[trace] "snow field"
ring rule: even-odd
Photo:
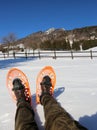
[[[1,106],[0,111],[0,129],[5,130],[5,129],[10,130],[14,129],[14,119],[16,110],[16,106],[14,102],[12,100],[10,96],[6,87],[6,76],[9,69],[13,67],[20,69],[27,75],[31,89],[33,103],[33,107],[36,113],[36,120],[39,126],[40,130],[44,129],[43,128],[44,122],[44,118],[43,107],[40,105],[36,105],[35,101],[36,83],[36,79],[37,75],[41,69],[42,68],[47,65],[51,65],[54,69],[56,73],[57,79],[55,90],[55,97],[64,109],[68,111],[72,116],[73,118],[77,120],[85,126],[90,130],[97,130],[97,121],[96,123],[97,117],[97,67],[97,62],[96,58],[92,60],[88,58],[84,59],[56,59],[58,60],[52,59],[47,59],[45,58],[40,60],[36,59],[31,59],[25,60],[19,59],[13,60],[15,59],[9,60],[0,60],[0,81],[1,85],[0,96],[0,102]]]

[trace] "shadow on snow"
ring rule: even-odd
[[[96,113],[90,116],[86,115],[84,117],[80,117],[79,122],[84,126],[87,128],[89,129],[87,130],[97,130],[97,111]]]
[[[4,60],[0,60],[0,69],[3,69],[9,67],[15,67],[17,63],[28,62],[26,61],[36,60],[36,58],[32,57],[34,58],[27,58],[29,59],[24,58],[10,59],[5,60],[4,58]]]

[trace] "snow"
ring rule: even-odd
[[[57,79],[56,85],[54,93],[56,99],[61,105],[65,110],[71,114],[74,119],[78,121],[85,126],[90,130],[97,130],[97,71],[96,73],[97,67],[97,60],[93,58],[92,60],[88,58],[74,59],[72,60],[71,58],[54,59],[49,58],[49,59],[43,58],[45,59],[36,59],[32,58],[32,59],[25,60],[27,59],[8,59],[6,60],[0,59],[0,79],[1,87],[2,87],[0,91],[0,102],[1,106],[0,111],[0,130],[13,130],[14,128],[14,121],[16,109],[16,105],[12,100],[10,96],[6,87],[6,76],[10,68],[15,67],[20,69],[27,75],[31,89],[33,104],[33,108],[36,114],[36,119],[37,123],[39,126],[40,130],[43,130],[44,121],[45,121],[44,117],[43,108],[41,105],[36,105],[35,100],[36,83],[36,79],[37,75],[41,69],[42,68],[47,65],[51,65],[54,69],[56,73]]]
[[[97,47],[94,47],[87,50],[97,51]]]
[[[49,34],[55,30],[55,28],[51,28],[46,31],[44,32],[47,34]]]

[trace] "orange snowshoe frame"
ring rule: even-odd
[[[11,68],[13,69],[10,69],[7,75],[6,82],[7,87],[10,94],[13,100],[16,102],[16,97],[13,91],[12,92],[13,85],[14,84],[12,84],[14,79],[17,78],[19,78],[27,89],[29,93],[30,97],[31,95],[30,88],[28,80],[26,75],[20,70],[16,68]]]
[[[56,75],[53,68],[50,66],[45,66],[39,73],[36,80],[36,103],[39,104],[40,102],[40,98],[39,97],[41,94],[41,88],[40,84],[44,76],[48,75],[51,79],[52,85],[52,93],[53,95],[55,85],[56,83]]]

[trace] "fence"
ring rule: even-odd
[[[0,60],[2,58],[6,59],[7,58],[15,58],[13,59],[20,58],[27,58],[25,59],[32,58],[40,58],[38,59],[45,58],[51,58],[55,59],[60,58],[73,58],[71,59],[78,58],[89,58],[93,59],[93,58],[97,57],[97,51],[91,51],[93,50],[89,51],[39,51],[27,52],[23,53],[25,52],[18,53],[20,52],[10,52],[9,54],[7,53],[0,53]]]

